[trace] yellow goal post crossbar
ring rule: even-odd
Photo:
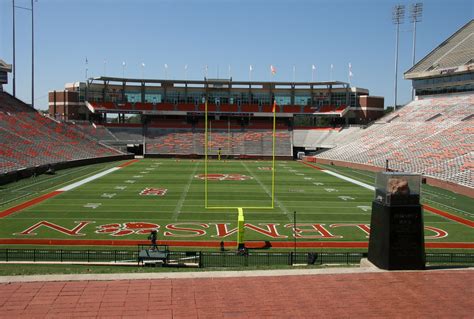
[[[208,203],[209,196],[208,195],[208,130],[208,102],[206,97],[205,104],[205,133],[204,142],[205,160],[204,171],[205,193],[204,195],[205,209],[251,209],[255,210],[262,209],[274,209],[275,195],[275,157],[276,135],[276,102],[274,102],[272,110],[273,112],[272,142],[272,174],[271,197],[271,206],[251,206],[247,207],[239,206],[231,207],[225,206],[210,206]]]

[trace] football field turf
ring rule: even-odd
[[[276,161],[274,208],[272,208],[272,163],[268,161],[210,161],[208,167],[208,209],[205,208],[204,160],[142,159],[119,168],[124,162],[100,164],[58,172],[57,176],[42,176],[33,181],[24,181],[3,186],[1,190],[0,245],[7,246],[12,244],[67,245],[73,243],[83,245],[135,245],[138,240],[145,240],[151,229],[158,228],[158,240],[191,245],[217,245],[220,241],[231,242],[236,241],[237,207],[252,207],[244,209],[246,226],[245,241],[269,241],[276,247],[293,244],[294,233],[302,247],[366,248],[370,223],[371,203],[375,192],[369,188],[375,183],[373,173],[335,167],[319,166],[293,161]],[[473,249],[474,235],[473,199],[436,188],[424,185],[423,194],[425,230],[427,248]],[[295,210],[297,227],[294,232],[294,214]],[[84,178],[99,177],[85,183]]]

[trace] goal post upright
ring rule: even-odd
[[[205,185],[205,207],[207,210],[208,206],[208,183],[207,179],[208,175],[208,105],[207,98],[206,96],[205,103],[205,135],[204,139],[205,145],[204,144],[205,159],[204,163],[205,169],[204,179]]]
[[[276,108],[277,106],[275,101],[272,112],[273,110],[273,130],[272,135],[273,133],[272,140],[272,192],[271,190],[272,198],[271,205],[272,209],[274,208],[275,196],[275,156],[276,136]]]

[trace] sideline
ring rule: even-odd
[[[443,217],[447,219],[464,225],[469,227],[474,228],[474,222],[470,220],[466,219],[450,213],[434,208],[425,204],[422,204],[423,208],[428,211],[436,215]],[[301,160],[300,163],[313,168],[347,181],[352,183],[374,191],[375,187],[353,179],[339,174],[328,170],[322,169],[321,167],[307,163]]]
[[[301,163],[312,168],[319,170],[323,172],[334,176],[340,179],[345,180],[352,183],[360,186],[370,190],[375,191],[375,187],[359,181],[340,174],[334,172],[329,170],[324,169],[318,166],[304,162],[305,161],[300,161],[300,163]]]
[[[0,219],[10,215],[14,213],[18,212],[42,202],[48,199],[83,185],[93,180],[97,179],[115,171],[132,164],[139,160],[134,159],[118,166],[107,170],[84,179],[51,192],[45,194],[41,196],[15,206],[0,212]]]
[[[119,239],[115,240],[103,239],[42,239],[20,238],[0,238],[0,245],[19,245],[74,246],[128,246],[149,245],[149,240],[135,240]],[[321,242],[301,241],[296,243],[296,248],[329,248],[368,249],[368,241],[339,241]],[[189,247],[212,248],[220,247],[221,241],[203,241],[165,240],[159,240],[157,245],[166,245],[172,247]],[[425,242],[425,248],[440,249],[474,249],[474,242]],[[281,241],[269,241],[273,248],[293,248],[295,242]],[[260,249],[267,243],[265,241],[246,242],[246,247],[250,249]],[[224,243],[226,248],[233,248],[237,247],[237,241],[227,241]]]

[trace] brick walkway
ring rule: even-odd
[[[470,270],[445,270],[441,271],[363,273],[319,275],[223,278],[167,279],[100,281],[42,282],[0,284],[0,318],[32,317],[37,318],[99,317],[202,318],[338,318],[359,317],[438,318],[442,317],[459,318],[472,318],[474,306],[474,272]]]

